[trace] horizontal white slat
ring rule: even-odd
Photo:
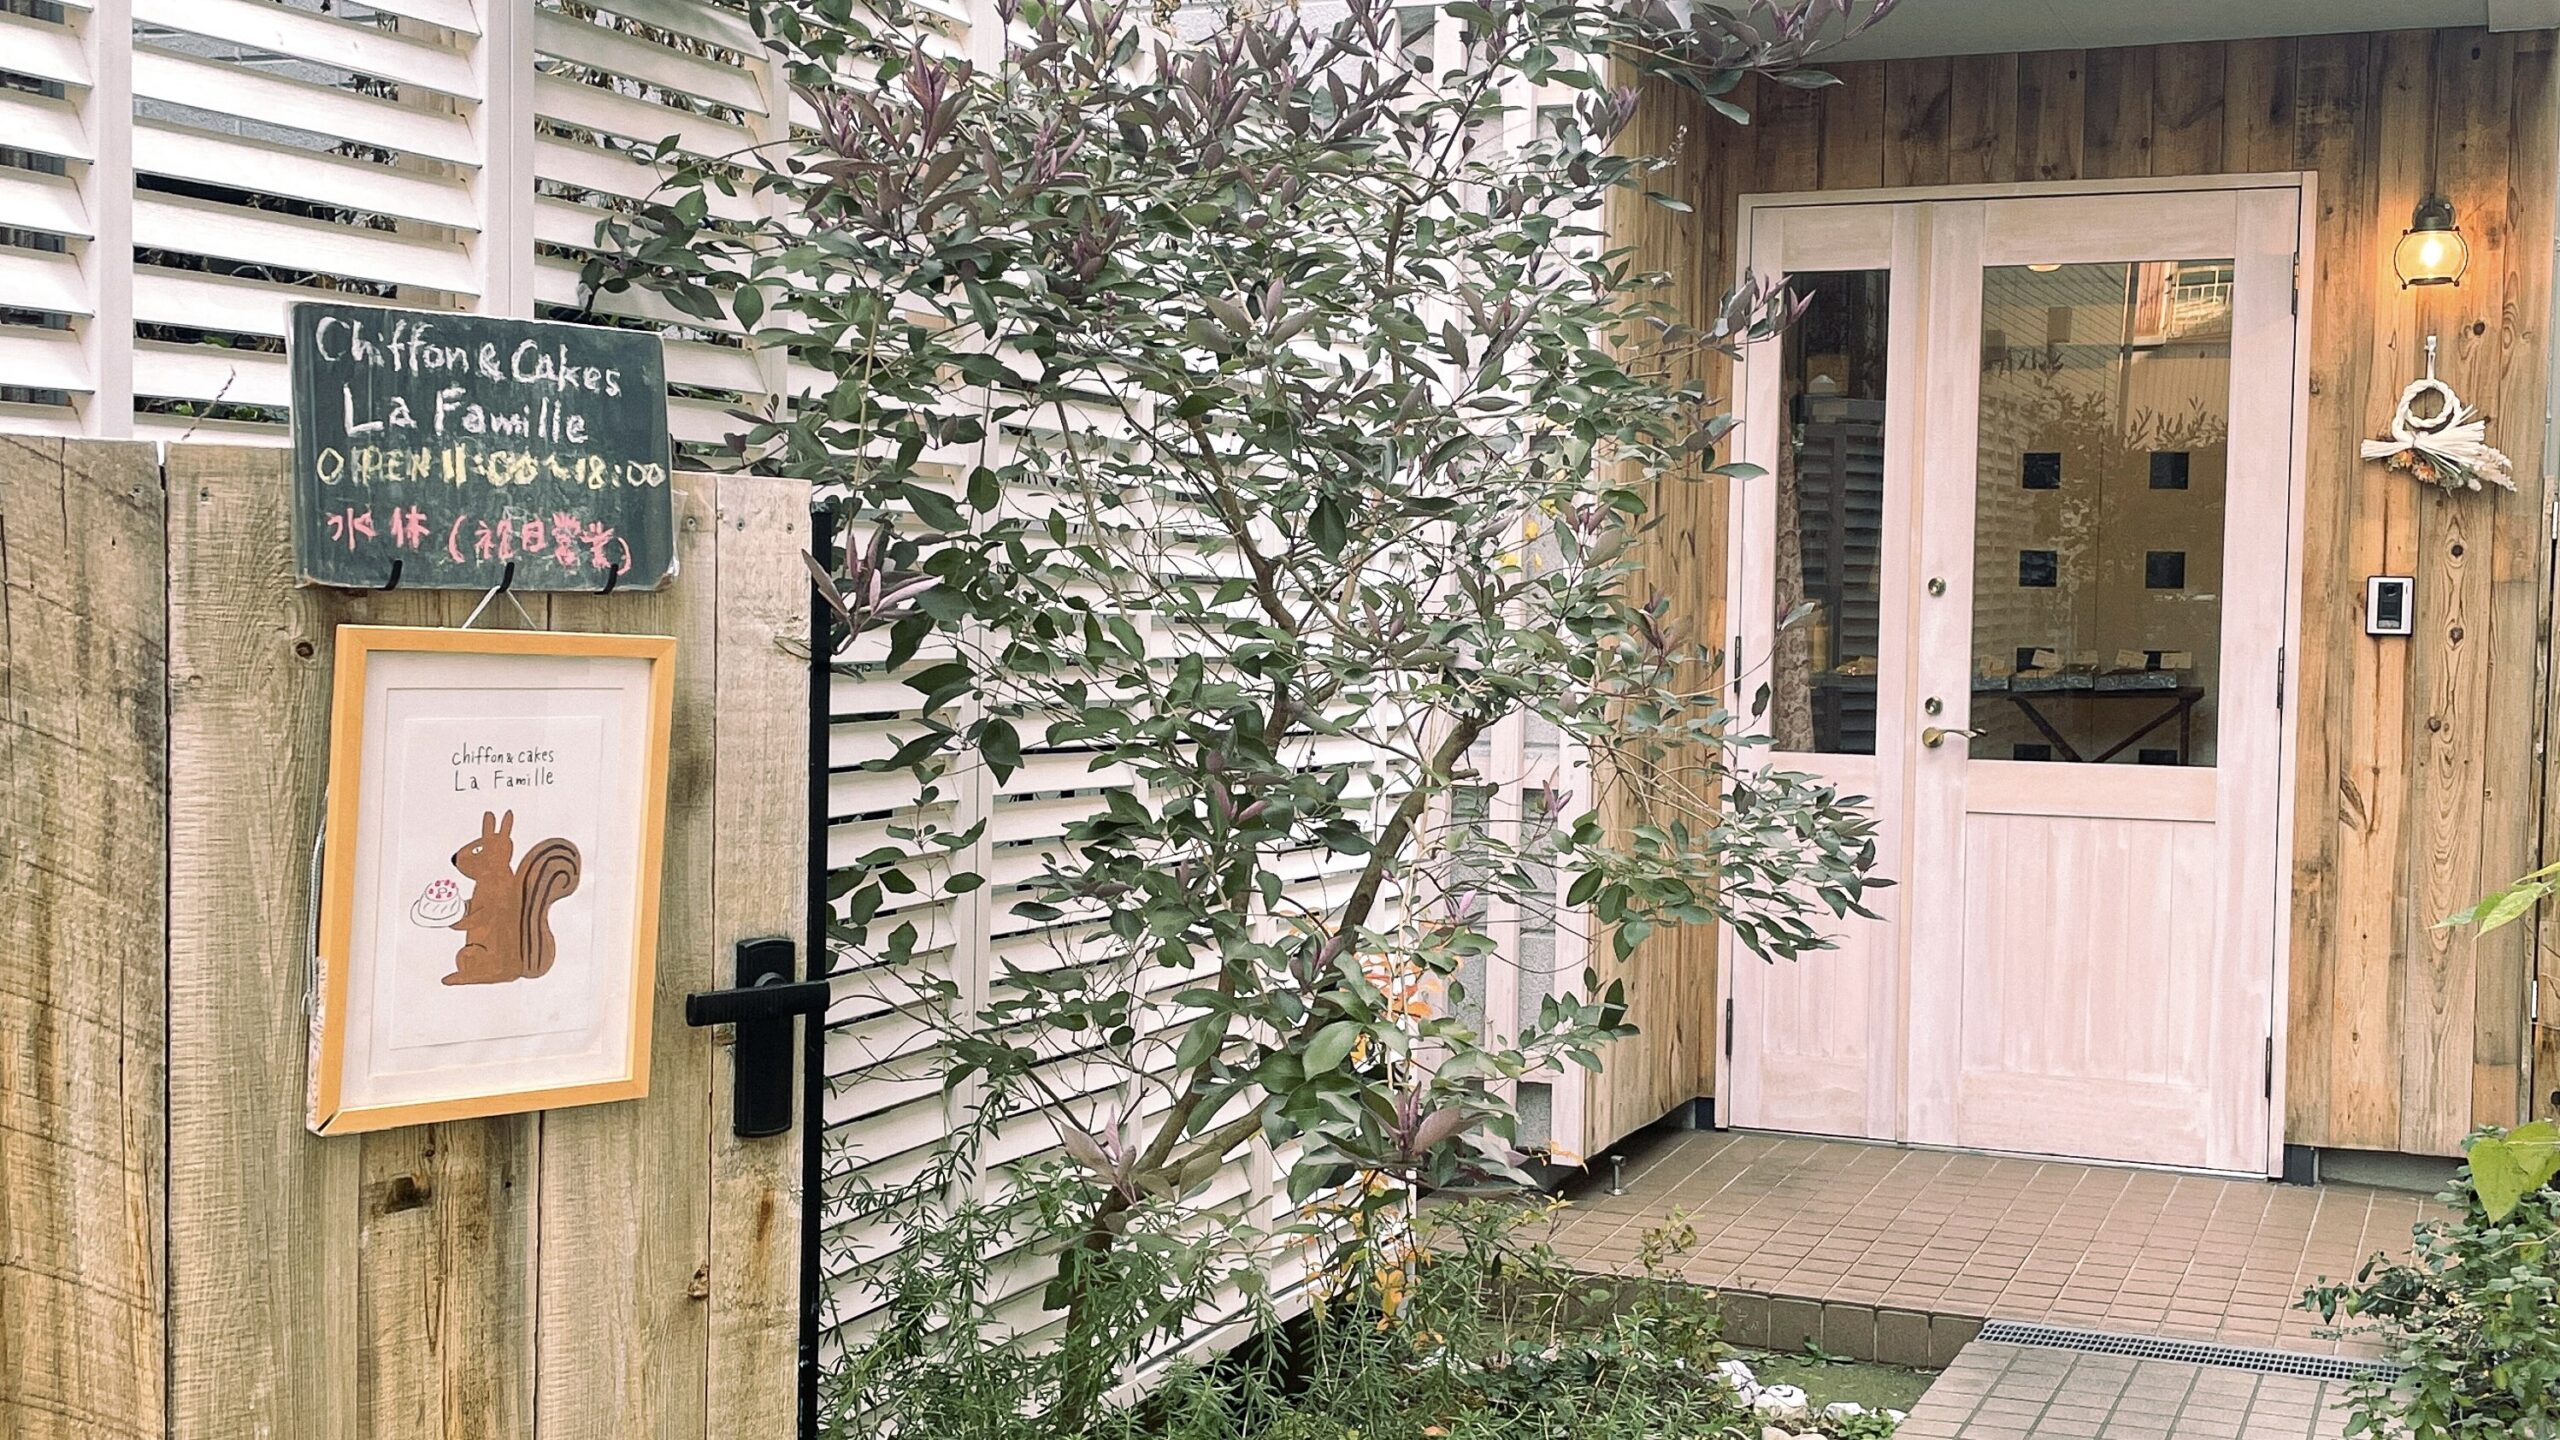
[[[602,8],[641,24],[703,40],[749,57],[759,52],[762,45],[747,18],[733,10],[695,0],[604,0]]]
[[[134,318],[143,323],[177,325],[244,334],[281,337],[288,333],[288,310],[292,304],[305,301],[324,301],[337,304],[394,306],[402,302],[392,299],[146,265],[137,267],[134,279]]]
[[[387,30],[354,24],[257,0],[130,0],[136,25],[154,25],[264,50],[407,85],[421,86],[452,97],[479,100],[473,66],[462,52],[409,39]]]
[[[137,44],[133,60],[133,85],[137,97],[260,121],[421,157],[469,165],[478,161],[479,148],[466,117],[431,112],[346,90],[277,76],[256,69],[176,54]]]
[[[915,802],[919,787],[913,776],[903,771],[877,771],[858,770],[831,774],[828,781],[827,800],[829,815],[837,817],[848,817],[911,809]]]
[[[87,433],[78,411],[68,406],[39,405],[0,401],[0,432],[19,435],[64,436],[79,436]]]
[[[407,18],[472,36],[482,33],[472,0],[363,0],[366,8]]]
[[[534,206],[534,238],[541,244],[579,250],[597,250],[605,247],[598,228],[611,212],[550,195],[537,195]]]
[[[0,134],[12,148],[83,161],[94,159],[95,151],[76,107],[66,100],[58,100],[7,87],[0,87]]]
[[[0,385],[85,393],[93,389],[81,343],[75,332],[0,325]]]
[[[90,73],[79,39],[68,26],[46,22],[0,9],[0,57],[4,57],[6,70],[85,89],[90,83]]]
[[[732,156],[754,143],[754,132],[710,116],[682,111],[554,74],[543,74],[536,79],[536,114],[565,125],[652,144],[673,136],[692,153],[714,157]]]
[[[719,103],[750,114],[767,114],[761,87],[752,75],[708,58],[691,57],[596,24],[571,20],[548,10],[536,12],[536,51],[613,74],[630,77],[659,87]]]
[[[476,212],[467,182],[394,170],[381,165],[315,151],[206,132],[158,121],[135,121],[133,163],[140,173],[193,180],[443,225],[469,221]]]
[[[284,406],[291,400],[284,354],[139,340],[133,349],[134,389],[138,395],[230,404]]]
[[[730,436],[743,432],[746,426],[728,412],[728,408],[719,403],[670,395],[668,402],[669,426],[673,439],[698,446],[724,446]]]
[[[215,442],[278,447],[290,444],[290,430],[284,425],[154,414],[136,414],[133,424],[136,437],[171,443],[190,441],[201,443]]]
[[[573,308],[593,307],[599,313],[710,332],[736,333],[732,323],[709,324],[675,309],[653,293],[638,287],[618,293],[587,296],[580,287],[580,267],[576,262],[546,255],[537,258],[535,294],[541,304]]]
[[[158,194],[136,196],[132,231],[137,246],[459,293],[475,293],[479,281],[465,249],[458,243],[330,224]]]
[[[626,200],[673,199],[664,188],[672,173],[639,159],[546,135],[537,141],[536,173],[542,179]],[[703,190],[709,213],[717,218],[742,221],[762,218],[763,211],[754,198],[745,194],[729,195],[714,187]]]
[[[762,372],[754,356],[743,350],[688,340],[670,340],[665,346],[667,376],[669,383],[754,393],[761,389]]]
[[[51,253],[0,246],[0,303],[14,309],[51,312],[85,317],[94,313],[94,300],[77,256],[66,253]]]
[[[13,227],[73,237],[87,237],[94,234],[88,209],[77,182],[67,176],[46,175],[14,168],[0,167],[0,215]]]

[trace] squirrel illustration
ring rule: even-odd
[[[480,837],[453,854],[452,863],[473,884],[462,915],[446,927],[463,933],[464,942],[455,956],[455,971],[442,979],[445,985],[498,984],[545,975],[556,959],[557,943],[549,919],[553,906],[578,889],[583,862],[576,846],[565,838],[549,838],[533,844],[520,864],[514,863],[513,810],[502,816],[484,811]]]

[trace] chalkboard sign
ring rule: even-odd
[[[673,512],[662,344],[654,334],[603,327],[326,303],[301,303],[292,307],[290,349],[298,570],[306,583],[347,587],[588,591],[661,587],[673,570]]]

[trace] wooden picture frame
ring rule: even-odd
[[[310,999],[309,1129],[324,1136],[637,1098],[646,1095],[676,642],[671,637],[352,626],[338,628],[319,916]]]

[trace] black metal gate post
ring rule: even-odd
[[[803,1440],[818,1440],[823,1266],[820,1252],[825,1209],[826,1082],[825,1059],[826,1020],[823,1011],[804,1026],[802,1097],[802,1226],[798,1392],[799,1434]],[[835,619],[815,581],[810,587],[809,736],[808,786],[806,980],[826,982],[834,969],[828,922],[829,743]],[[836,573],[837,512],[832,504],[821,500],[812,514],[812,554],[827,573]]]

